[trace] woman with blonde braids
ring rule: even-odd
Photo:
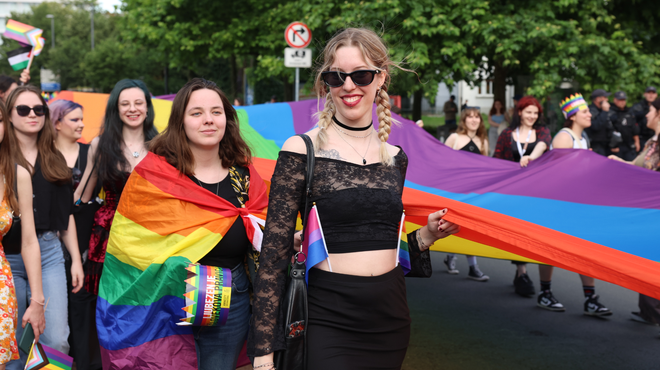
[[[401,200],[408,160],[402,148],[387,144],[392,121],[387,90],[390,79],[390,68],[395,67],[382,40],[371,30],[348,28],[334,36],[325,47],[323,64],[317,73],[315,85],[319,98],[325,97],[325,106],[318,116],[318,127],[307,133],[315,143],[316,159],[310,201],[316,204],[329,257],[310,270],[308,278],[309,321],[307,327],[307,368],[316,370],[331,369],[400,369],[407,349],[410,333],[410,321],[403,270],[396,264],[400,222],[403,208]],[[271,182],[270,196],[258,276],[255,282],[255,298],[252,323],[248,341],[248,355],[254,358],[255,370],[274,370],[273,352],[285,349],[284,335],[279,302],[285,291],[287,266],[294,253],[293,244],[297,212],[305,213],[303,191],[306,166],[306,148],[303,140],[296,136],[287,140],[281,150]],[[447,213],[445,209],[429,215],[427,225],[407,235],[412,250],[411,259],[419,258],[436,240],[458,232],[459,226],[441,219]],[[377,104],[378,132],[372,128],[373,102]]]

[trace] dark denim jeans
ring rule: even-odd
[[[250,312],[249,289],[249,280],[242,263],[232,269],[232,293],[229,314],[225,325],[212,327],[204,326],[198,326],[193,328],[198,360],[198,370],[235,370],[238,357],[248,334]]]

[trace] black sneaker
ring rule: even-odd
[[[468,278],[476,281],[485,282],[489,280],[489,276],[485,275],[482,271],[481,272],[478,266],[470,266],[469,269]]]
[[[564,312],[565,310],[564,306],[556,299],[550,290],[540,292],[538,297],[537,304],[539,307],[555,312]]]
[[[601,303],[598,301],[599,295],[593,295],[593,296],[585,298],[584,311],[584,315],[597,316],[609,316],[613,313]]]
[[[525,273],[515,277],[514,282],[515,292],[520,295],[526,297],[533,297],[535,294],[535,289],[533,284],[528,275]],[[517,276],[517,271],[516,274]]]
[[[456,264],[457,258],[455,255],[447,255],[445,259],[444,258],[444,262],[447,267],[447,272],[450,274],[459,274],[459,272],[456,268]]]

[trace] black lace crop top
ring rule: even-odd
[[[395,166],[387,166],[377,163],[362,166],[339,160],[317,157],[316,162],[310,200],[316,203],[329,253],[343,253],[372,250],[393,249],[397,247],[399,228],[403,207],[401,199],[408,162],[406,154],[401,150],[394,158]],[[293,254],[293,239],[297,214],[304,205],[303,191],[306,166],[306,155],[281,151],[271,181],[268,211],[261,252],[259,273],[256,279],[252,323],[248,340],[248,356],[262,356],[285,348],[282,319],[279,304],[285,290],[287,266]]]

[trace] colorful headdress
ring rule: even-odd
[[[560,103],[560,106],[565,117],[568,118],[575,114],[581,110],[587,110],[588,106],[582,95],[578,93],[570,96]]]

